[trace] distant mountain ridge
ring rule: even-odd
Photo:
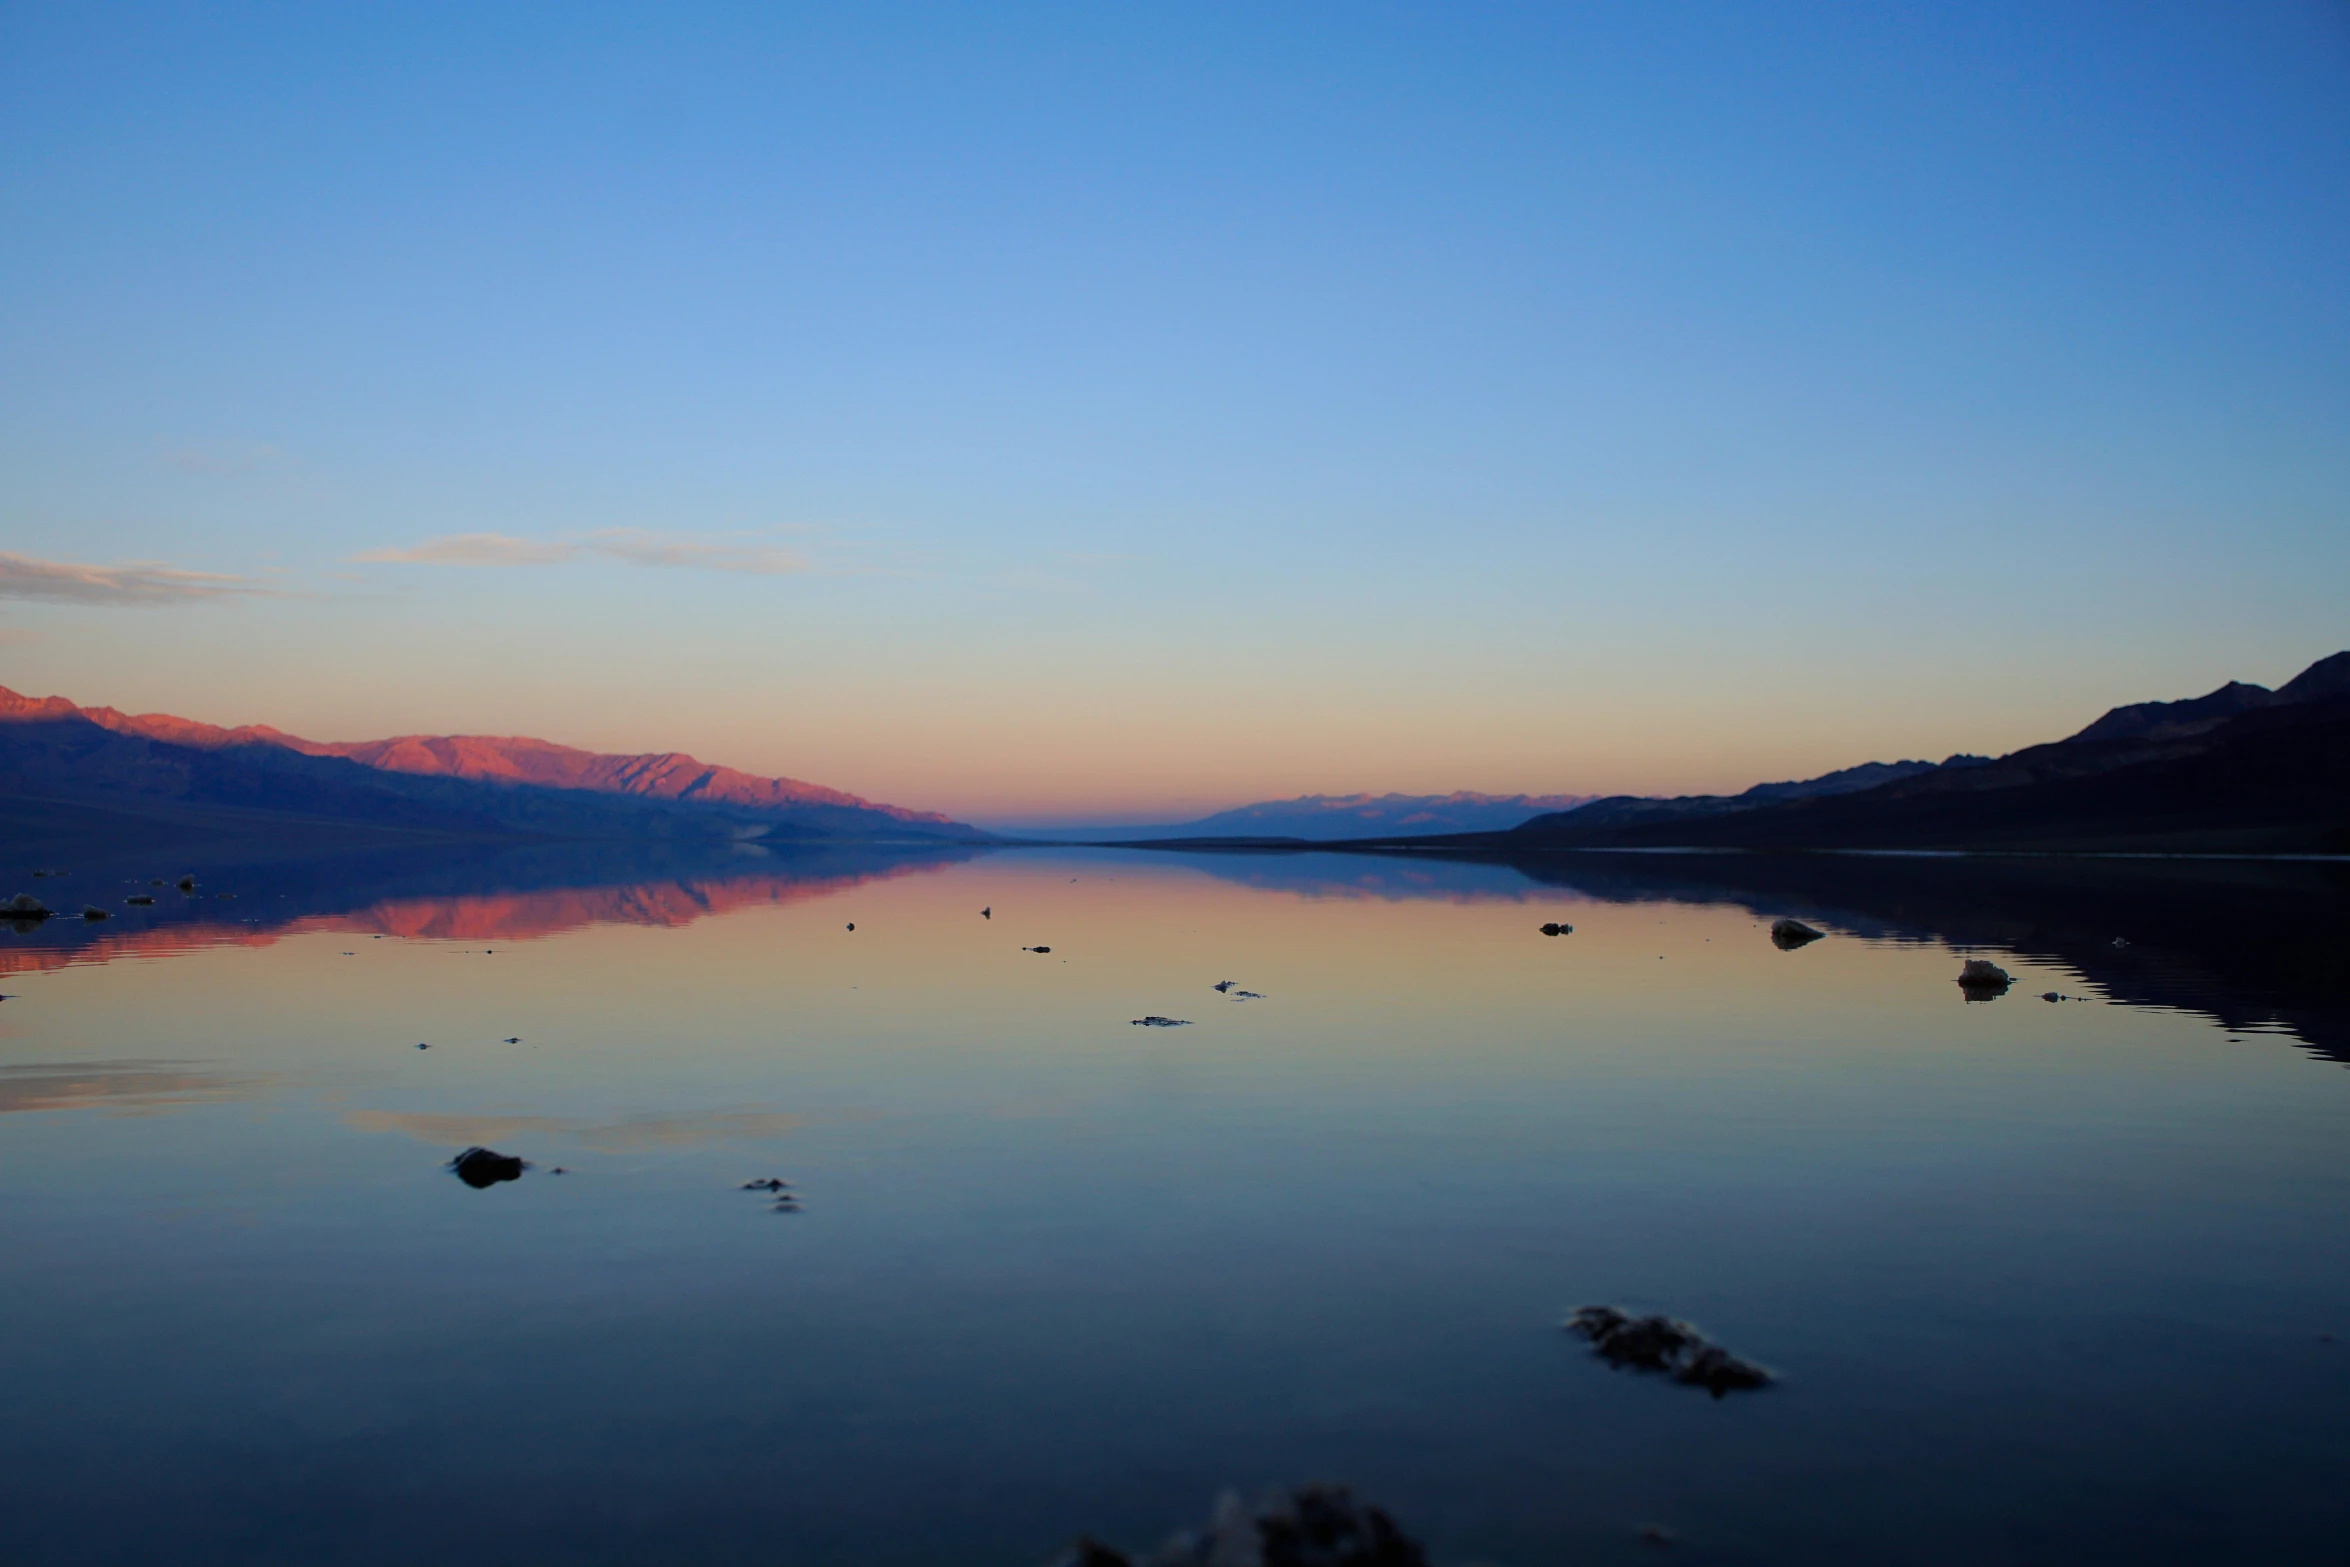
[[[1044,836],[1080,841],[1135,841],[1195,837],[1273,837],[1325,842],[1374,835],[1409,835],[1506,830],[1543,813],[1571,808],[1593,798],[1588,795],[1492,795],[1462,791],[1446,795],[1308,795],[1285,800],[1252,803],[1183,823],[1056,830]]]
[[[162,714],[129,715],[108,707],[84,708],[58,697],[34,699],[0,687],[0,783],[21,796],[132,806],[142,800],[188,807],[288,813],[408,830],[594,836],[661,835],[812,838],[979,838],[983,834],[939,814],[914,811],[788,778],[762,778],[674,752],[608,756],[523,737],[417,736],[353,743],[317,743],[265,726],[222,727]]]
[[[1773,797],[1763,785],[1740,796],[1654,801],[1614,799],[1533,819],[1503,837],[1521,846],[1612,848],[1673,847],[1939,849],[2002,848],[2052,851],[2350,853],[2350,651],[2319,660],[2279,690],[2231,682],[2199,698],[2118,706],[2072,736],[1989,760],[1967,756],[1861,787]]]

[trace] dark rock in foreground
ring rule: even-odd
[[[1186,1026],[1192,1026],[1189,1020],[1176,1019],[1155,1014],[1131,1020],[1132,1025],[1159,1028]]]
[[[1825,933],[1791,918],[1781,918],[1774,921],[1769,931],[1773,944],[1783,950],[1793,950],[1823,938]]]
[[[1987,1000],[2004,994],[2013,983],[2013,978],[2007,971],[1985,960],[1969,959],[1964,964],[1957,982],[1969,1000]]]
[[[0,919],[27,921],[39,921],[52,917],[54,912],[30,894],[18,893],[6,903],[0,905]]]
[[[502,1155],[476,1145],[469,1148],[452,1160],[449,1167],[469,1188],[482,1189],[497,1183],[517,1180],[528,1166],[520,1157]]]
[[[1540,926],[1540,932],[1546,936],[1555,937],[1572,933],[1573,926],[1561,923],[1547,922]]]
[[[1669,1374],[1677,1382],[1706,1389],[1717,1399],[1732,1391],[1759,1389],[1774,1380],[1770,1371],[1743,1360],[1709,1341],[1690,1323],[1661,1315],[1635,1316],[1610,1306],[1588,1306],[1578,1309],[1565,1325],[1569,1331],[1592,1342],[1594,1352],[1614,1368]]]
[[[1358,1501],[1346,1486],[1312,1485],[1270,1494],[1251,1505],[1230,1491],[1221,1496],[1205,1529],[1178,1533],[1146,1557],[1132,1558],[1090,1537],[1081,1538],[1055,1559],[1055,1567],[1426,1567],[1426,1553],[1382,1509]]]

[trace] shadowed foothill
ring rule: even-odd
[[[468,1148],[451,1161],[449,1167],[466,1185],[475,1189],[484,1189],[494,1184],[518,1180],[528,1165],[520,1157],[503,1155],[476,1145]]]
[[[1220,1497],[1205,1528],[1180,1532],[1146,1555],[1133,1558],[1091,1537],[1082,1537],[1054,1559],[1054,1567],[1426,1567],[1426,1552],[1383,1509],[1357,1500],[1347,1486],[1314,1484],[1268,1495],[1251,1504],[1232,1491]]]
[[[1615,1368],[1669,1374],[1676,1382],[1705,1389],[1718,1399],[1730,1391],[1761,1389],[1774,1379],[1771,1373],[1710,1342],[1690,1323],[1661,1315],[1634,1316],[1611,1306],[1588,1306],[1578,1309],[1566,1324],[1568,1331],[1591,1342],[1595,1354]]]

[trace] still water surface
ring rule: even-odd
[[[1043,851],[849,869],[735,866],[704,874],[316,892],[334,877],[208,871],[197,899],[1,939],[0,1052],[0,1526],[11,1562],[1035,1564],[1081,1529],[1138,1547],[1199,1516],[1219,1489],[1342,1479],[1386,1505],[1449,1564],[1662,1560],[1646,1524],[1686,1563],[2342,1562],[2350,1533],[2350,1075],[2295,997],[2147,1006],[2147,987],[2061,957],[2154,900],[2131,890],[2070,917],[2073,944],[1952,940],[1927,865],[1883,869],[1874,903],[1624,868],[1540,879],[1513,868]],[[1727,1399],[1604,1367],[1558,1323],[1594,1301],[1683,1315],[1783,1380]],[[444,1168],[469,1143],[525,1157],[523,1178],[475,1191]],[[1990,955],[2019,976],[2006,997],[1970,1005],[1953,982],[1962,955]],[[1792,953],[1767,939],[1773,911],[1800,912],[1831,935]],[[770,1175],[794,1184],[798,1213],[739,1187]],[[2172,953],[2205,982],[2225,962]]]

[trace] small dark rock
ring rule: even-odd
[[[992,920],[992,906],[988,906],[983,908],[981,912],[983,919],[987,919]]]
[[[449,1168],[470,1188],[483,1189],[494,1184],[517,1180],[528,1166],[520,1157],[501,1155],[489,1149],[471,1146],[451,1161]]]
[[[1235,1000],[1258,999],[1263,999],[1262,993],[1246,990],[1231,991],[1231,999]]]
[[[1133,1025],[1160,1028],[1183,1026],[1192,1026],[1189,1020],[1176,1019],[1159,1015],[1149,1015],[1144,1017],[1130,1020]]]
[[[1774,945],[1783,950],[1793,950],[1824,938],[1825,933],[1793,918],[1781,918],[1774,921],[1770,928],[1770,935]]]
[[[195,879],[191,876],[184,876],[175,883],[176,887],[184,893],[192,892],[197,884]]]
[[[1595,1353],[1615,1368],[1669,1374],[1677,1383],[1706,1389],[1717,1399],[1732,1391],[1759,1389],[1774,1380],[1771,1373],[1712,1344],[1690,1323],[1660,1315],[1635,1316],[1610,1306],[1588,1306],[1577,1310],[1566,1323],[1567,1330],[1591,1342]]]
[[[1970,959],[1965,961],[1957,981],[1969,1000],[1988,1000],[2004,994],[2012,986],[2013,978],[2008,972],[1994,964],[1982,959]]]
[[[0,905],[0,918],[23,921],[39,921],[52,917],[54,912],[30,894],[18,893],[5,903]]]
[[[2053,991],[2042,993],[2041,998],[2044,1002],[2055,1003],[2060,1002],[2065,999],[2062,995]]]
[[[1549,922],[1540,926],[1540,932],[1546,936],[1555,937],[1572,933],[1573,926],[1561,923]]]
[[[124,900],[128,905],[143,906],[152,906],[156,900],[152,895],[133,895]]]
[[[1048,946],[1034,946],[1032,947],[1023,947],[1021,951],[1039,954],[1049,954],[1052,949]]]
[[[738,1189],[748,1191],[752,1190],[779,1193],[788,1189],[789,1183],[776,1178],[763,1178],[746,1182]]]
[[[110,918],[109,912],[93,905],[86,905],[81,914],[85,921],[96,922]]]
[[[509,1036],[501,1042],[512,1044],[521,1042],[520,1036]]]
[[[854,931],[856,927],[853,921],[846,924],[846,930],[850,932]]]
[[[1214,984],[1211,988],[1220,993],[1226,993],[1233,989],[1237,982],[1230,980],[1223,980]]]

